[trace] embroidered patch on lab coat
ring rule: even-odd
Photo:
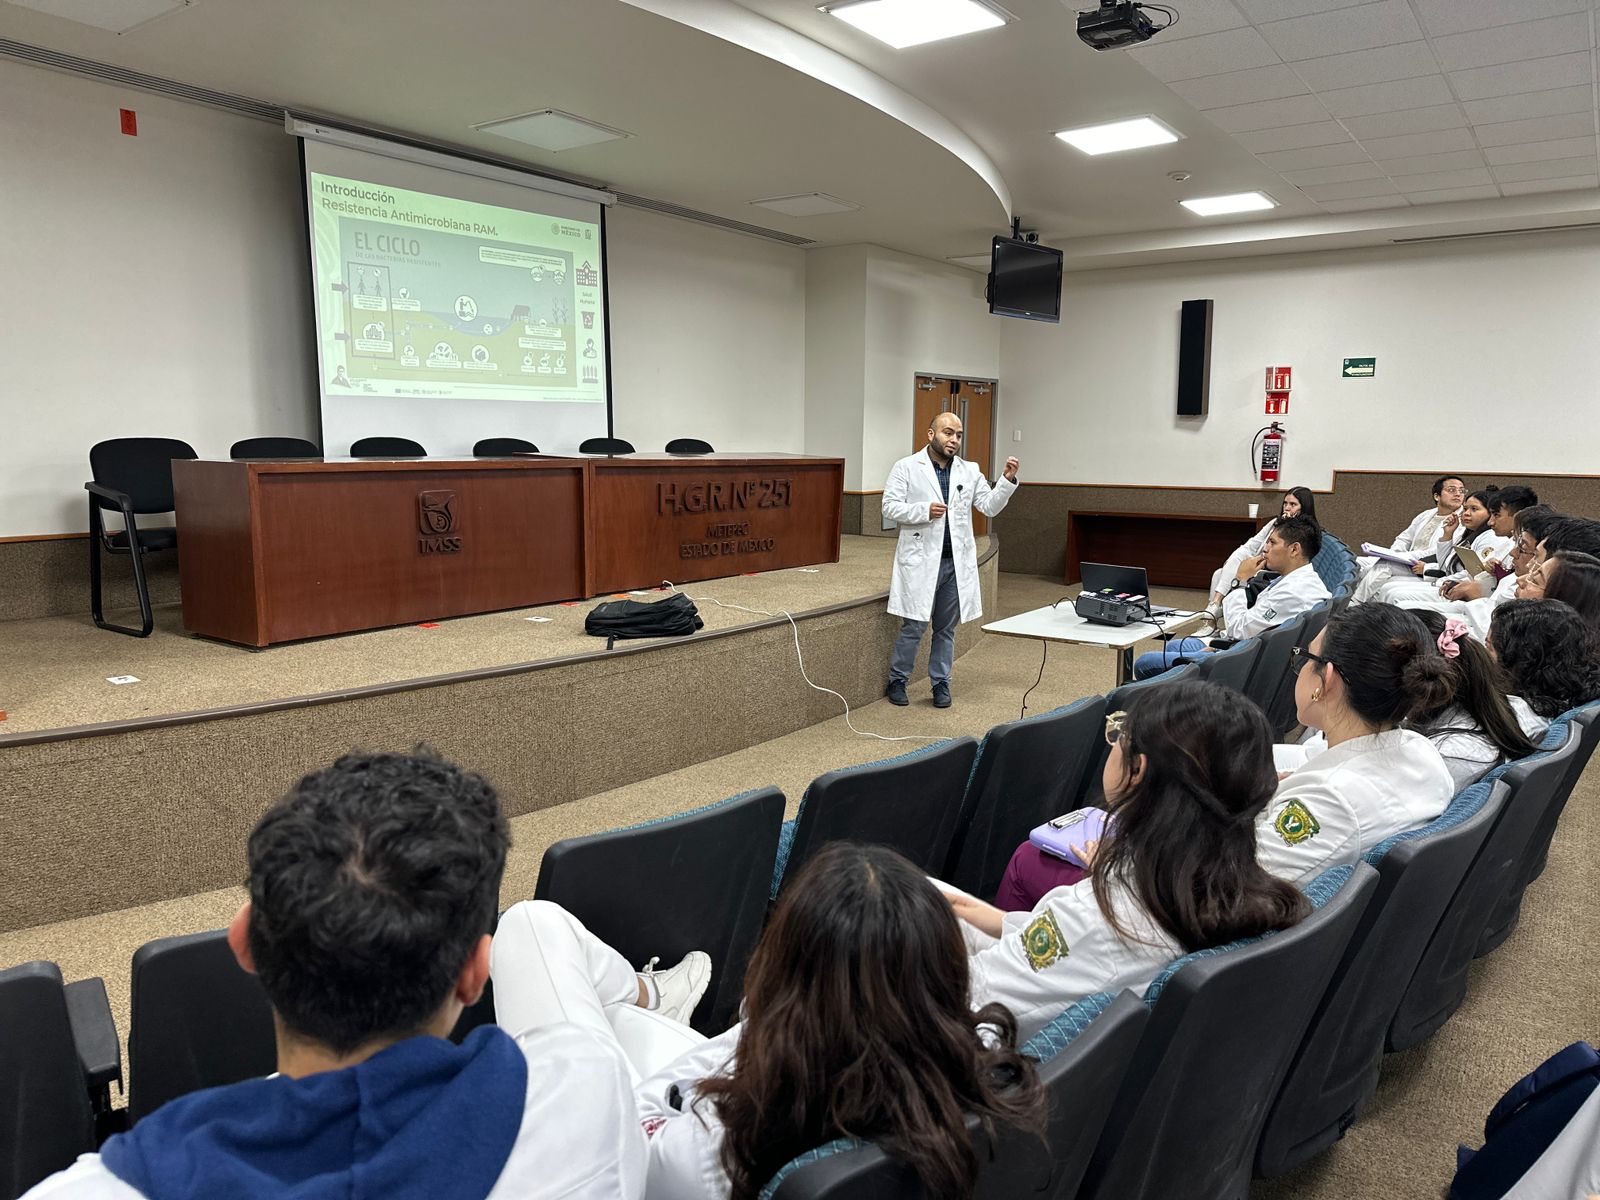
[[[1052,913],[1046,910],[1029,923],[1019,935],[1030,965],[1036,973],[1069,956],[1068,948]]]
[[[1269,622],[1275,622],[1277,619],[1277,614],[1275,608],[1268,606],[1263,606],[1260,610],[1262,617]]]
[[[1315,836],[1321,831],[1321,827],[1309,809],[1298,800],[1292,800],[1287,803],[1274,822],[1274,828],[1287,845],[1294,846]]]

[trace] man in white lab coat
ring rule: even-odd
[[[929,666],[935,707],[951,706],[950,680],[956,623],[976,619],[982,615],[972,512],[974,508],[992,518],[1002,511],[1017,486],[1018,459],[1008,457],[1002,476],[992,489],[976,465],[959,457],[963,432],[962,421],[953,412],[937,414],[927,432],[927,449],[896,462],[886,482],[882,502],[883,515],[900,526],[887,611],[904,619],[892,653],[886,695],[893,704],[907,705],[906,686],[922,636],[932,623],[933,632]]]

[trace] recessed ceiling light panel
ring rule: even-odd
[[[1184,207],[1201,216],[1213,216],[1264,210],[1277,207],[1277,202],[1265,194],[1257,191],[1237,194],[1187,199],[1180,202]]]
[[[557,152],[630,137],[628,132],[579,117],[561,110],[548,109],[473,125],[475,130],[500,136],[547,151]]]
[[[752,201],[751,205],[760,206],[792,217],[806,217],[859,210],[859,205],[819,192],[814,192]]]
[[[998,27],[1007,23],[1009,14],[981,0],[847,0],[821,6],[821,10],[842,20],[894,48],[899,49]]]
[[[193,0],[8,0],[14,5],[120,34],[161,16],[188,6]]]
[[[1054,135],[1087,155],[1099,155],[1176,142],[1182,135],[1150,115],[1136,118],[1092,126],[1059,131]]]

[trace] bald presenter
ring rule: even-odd
[[[920,641],[931,623],[933,628],[929,667],[934,706],[951,707],[950,679],[957,622],[976,620],[982,613],[972,515],[974,508],[992,518],[1001,512],[1016,488],[1019,463],[1015,457],[1007,459],[1002,477],[992,489],[976,465],[959,457],[963,433],[962,421],[953,412],[937,414],[927,432],[927,449],[896,462],[883,488],[883,515],[900,526],[887,612],[904,620],[892,653],[886,695],[892,704],[907,705],[906,686]]]

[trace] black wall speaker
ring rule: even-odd
[[[1213,309],[1214,301],[1210,299],[1183,301],[1182,306],[1176,411],[1179,416],[1204,416],[1208,411]]]

